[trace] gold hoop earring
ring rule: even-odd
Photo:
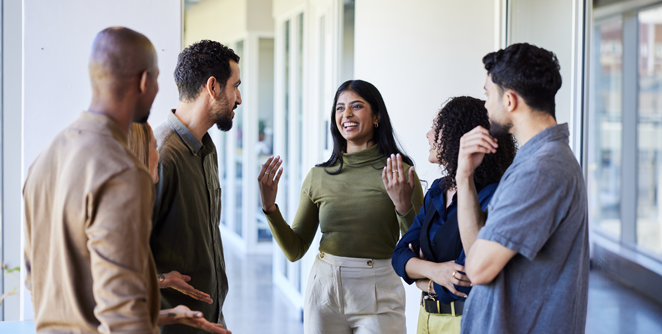
[[[378,128],[378,123],[376,123],[374,124],[375,128]]]

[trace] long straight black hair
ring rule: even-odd
[[[379,145],[379,155],[385,158],[393,154],[401,154],[403,162],[413,166],[413,162],[411,158],[407,156],[401,148],[396,139],[384,101],[381,94],[373,84],[360,80],[349,80],[340,85],[335,95],[331,114],[330,131],[333,138],[334,145],[332,154],[328,161],[317,165],[319,167],[330,167],[339,162],[340,166],[335,172],[326,172],[331,175],[337,175],[342,171],[343,165],[342,155],[346,149],[347,141],[342,135],[337,127],[336,120],[336,105],[340,94],[346,91],[351,91],[355,93],[365,100],[370,104],[373,115],[378,115],[379,122],[378,127],[374,129],[373,138],[370,140]]]

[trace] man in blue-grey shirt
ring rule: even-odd
[[[560,67],[556,56],[551,52],[529,44],[514,44],[505,49],[486,55],[483,59],[487,73],[485,88],[487,96],[486,106],[490,119],[490,131],[478,126],[462,138],[457,170],[458,224],[466,255],[465,270],[474,287],[465,307],[461,333],[584,333],[587,308],[589,261],[586,188],[581,169],[569,146],[568,124],[557,125],[555,117],[555,96],[561,85]],[[481,211],[473,182],[473,172],[485,155],[496,152],[498,144],[494,137],[505,132],[514,135],[521,146],[513,163],[504,174],[486,212]]]

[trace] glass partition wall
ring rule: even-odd
[[[589,143],[588,162],[588,186],[591,197],[590,208],[593,223],[605,231],[618,237],[621,232],[620,200],[621,194],[622,120],[623,43],[622,36],[622,22],[620,18],[615,18],[596,25],[594,29],[593,58],[593,72],[594,92],[592,102],[591,115],[592,121],[591,125],[592,135]]]
[[[239,56],[242,83],[239,88],[242,95],[242,103],[235,111],[232,130],[223,133],[215,128],[209,131],[217,147],[219,159],[219,174],[222,190],[221,230],[223,239],[227,246],[235,247],[246,253],[270,253],[272,237],[261,207],[256,179],[261,165],[273,153],[274,115],[274,37],[270,34],[249,32],[233,42],[227,43]]]
[[[593,10],[597,17],[593,23],[589,118],[588,183],[591,226],[595,232],[640,255],[644,255],[658,265],[662,265],[662,155],[662,0],[645,7],[601,15],[600,10]]]
[[[637,144],[638,164],[636,236],[638,245],[662,257],[662,199],[660,191],[662,187],[661,173],[662,169],[662,6],[638,13],[638,40],[638,81]]]
[[[283,160],[283,174],[280,181],[277,202],[282,213],[287,222],[292,224],[297,209],[302,181],[303,137],[303,95],[304,86],[303,81],[304,15],[302,11],[277,21],[276,37],[276,86],[275,94],[276,116],[275,155],[280,155]],[[296,306],[301,306],[301,261],[292,263],[284,256],[280,248],[274,244],[274,273],[274,281]]]
[[[284,172],[280,182],[277,203],[286,220],[291,224],[296,214],[302,183],[311,167],[329,158],[333,145],[329,129],[333,98],[336,89],[343,80],[353,79],[354,41],[354,0],[319,0],[288,10],[281,15],[276,12],[275,69],[275,117],[274,154],[283,156]],[[273,278],[276,285],[296,307],[303,308],[303,293],[306,287],[310,270],[318,251],[321,235],[319,231],[302,260],[292,263],[287,260],[278,246],[273,245]]]

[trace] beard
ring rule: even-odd
[[[143,124],[147,122],[150,115],[151,109],[151,108],[147,107],[149,108],[140,108],[134,115],[133,122],[141,124]]]
[[[232,113],[234,109],[236,109],[238,105],[235,103],[233,107],[231,108],[226,98],[220,103],[220,109],[213,113],[212,117],[214,118],[213,120],[219,130],[226,132],[232,128],[233,124],[233,117]]]
[[[144,124],[147,122],[150,114],[148,112],[147,115],[146,115],[138,120],[136,121],[135,122],[135,123]]]
[[[502,124],[496,121],[490,120],[490,135],[495,138],[502,138],[510,134],[510,130],[513,126],[512,122],[508,122],[504,124]]]

